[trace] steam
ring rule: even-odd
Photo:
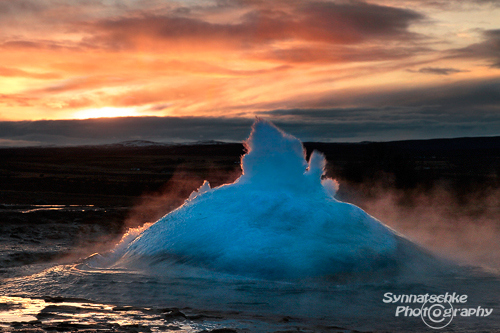
[[[139,198],[134,206],[129,213],[124,223],[125,229],[134,228],[141,226],[145,223],[152,223],[174,210],[183,204],[187,198],[194,194],[199,187],[206,182],[209,187],[210,182],[193,173],[186,165],[179,165],[173,175],[163,187],[159,191],[145,193]],[[213,167],[207,172],[206,177],[216,184],[223,184],[233,182],[242,173],[238,168],[227,172],[223,172]]]
[[[179,191],[179,187],[171,187],[166,195],[157,197],[158,202],[174,197],[179,207],[170,211],[155,223],[124,239],[115,250],[118,265],[128,266],[147,260],[175,262],[236,274],[277,279],[383,271],[425,272],[435,270],[443,264],[412,243],[432,250],[435,254],[463,263],[496,269],[500,267],[500,246],[497,240],[500,234],[498,221],[500,198],[498,190],[490,189],[479,195],[475,191],[464,198],[455,197],[443,186],[425,190],[421,189],[409,191],[398,190],[389,183],[363,183],[368,196],[358,202],[363,209],[387,223],[396,233],[357,207],[334,199],[340,186],[336,180],[325,177],[326,158],[317,151],[312,152],[308,162],[301,141],[265,121],[257,120],[245,145],[247,152],[241,159],[242,175],[232,183],[213,188],[208,181],[194,180]],[[409,238],[413,243],[401,237],[400,233]]]
[[[357,207],[334,199],[339,187],[336,180],[324,176],[326,161],[322,153],[314,151],[307,162],[304,149],[299,140],[285,133],[266,121],[257,120],[245,145],[248,152],[241,159],[242,175],[232,183],[218,187],[212,187],[209,182],[193,178],[187,183],[179,181],[185,187],[170,186],[163,196],[156,196],[157,203],[175,199],[178,206],[149,227],[129,235],[115,249],[117,265],[129,265],[149,258],[158,261],[180,262],[213,270],[252,276],[280,279],[384,270],[388,267],[401,269],[403,261],[417,270],[437,263],[418,248]],[[421,189],[409,191],[397,190],[389,184],[364,183],[365,188],[371,195],[357,202],[362,208],[414,242],[442,256],[464,263],[495,269],[500,267],[500,246],[497,240],[500,233],[498,221],[500,201],[499,190],[489,189],[480,195],[475,192],[464,198],[455,197],[443,186],[425,190]],[[151,200],[145,200],[146,206],[151,207]]]
[[[241,159],[242,175],[233,183],[213,188],[206,182],[189,196],[182,206],[171,212],[145,230],[128,245],[120,245],[114,253],[125,252],[114,266],[128,266],[147,261],[180,263],[233,274],[276,279],[288,279],[372,271],[398,267],[402,262],[402,252],[406,256],[405,261],[418,254],[418,249],[402,239],[381,223],[357,207],[337,200],[333,197],[338,189],[336,181],[324,177],[325,159],[321,153],[314,151],[306,162],[304,148],[299,140],[285,133],[266,121],[258,120],[253,125],[251,135],[245,143],[248,151]]]
[[[445,184],[438,184],[429,189],[400,190],[378,183],[370,185],[370,196],[358,202],[362,207],[371,214],[382,220],[394,229],[404,234],[413,241],[443,256],[468,265],[479,266],[499,272],[500,268],[500,210],[500,189],[491,187],[473,190],[465,194],[459,196]]]

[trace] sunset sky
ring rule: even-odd
[[[158,141],[243,140],[248,134],[248,127],[256,115],[268,119],[305,141],[379,141],[422,138],[500,135],[500,0],[375,0],[371,1],[221,0],[163,0],[0,0],[0,145],[62,144],[99,143],[138,139]],[[91,117],[131,117],[135,118],[81,120]]]

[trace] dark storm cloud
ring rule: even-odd
[[[85,39],[87,43],[118,49],[130,48],[145,42],[144,38],[158,41],[183,42],[197,41],[202,44],[213,43],[239,48],[279,40],[295,40],[341,44],[359,43],[369,39],[399,39],[417,36],[408,32],[408,27],[414,22],[423,19],[422,15],[411,10],[359,2],[338,3],[334,2],[282,2],[283,8],[264,3],[240,4],[249,6],[250,11],[244,15],[239,23],[209,23],[200,16],[178,15],[178,11],[164,15],[158,15],[151,13],[144,13],[133,16],[99,20],[95,22],[84,23],[82,27],[95,36]]]
[[[391,107],[314,109],[277,110],[270,112],[264,112],[262,115],[277,123],[283,124],[283,128],[293,128],[289,131],[307,140],[316,141],[382,141],[402,139],[419,139],[441,137],[479,136],[488,135],[500,135],[500,113],[496,110],[469,110],[471,112],[455,111],[437,106],[428,106],[412,107],[395,106]]]
[[[329,108],[338,106],[353,105],[360,107],[374,107],[401,106],[405,107],[438,106],[451,112],[458,109],[462,110],[466,110],[482,108],[500,108],[500,79],[493,79],[491,80],[470,80],[442,85],[435,85],[416,88],[410,87],[404,87],[394,88],[385,91],[375,90],[371,91],[367,90],[360,91],[350,90],[329,91],[319,98],[306,100],[307,99],[291,101],[300,108],[308,109],[312,105],[316,108]]]
[[[279,1],[279,3],[259,1],[237,1],[233,3],[217,2],[215,6],[199,7],[183,10],[175,8],[160,11],[149,8],[131,9],[118,15],[89,18],[83,9],[80,17],[75,6],[48,1],[38,4],[28,1],[23,1],[18,6],[4,4],[5,12],[14,12],[29,15],[40,12],[36,19],[51,25],[55,21],[64,21],[64,31],[86,35],[78,42],[57,41],[16,38],[3,41],[1,47],[6,49],[83,50],[100,48],[117,51],[135,49],[168,49],[172,46],[200,51],[210,49],[237,49],[260,48],[271,42],[292,40],[306,42],[316,42],[338,45],[358,44],[368,41],[416,39],[418,35],[407,31],[411,24],[423,19],[423,15],[411,10],[356,1],[349,2],[301,1]],[[222,8],[233,10],[238,7],[245,12],[241,17],[229,22],[215,23],[206,18],[213,12]],[[98,9],[103,6],[100,2],[78,3],[81,7]]]
[[[83,51],[96,48],[94,46],[86,43],[80,42],[77,43],[73,42],[64,41],[38,40],[10,40],[0,44],[0,49],[3,49],[7,51],[47,51],[51,52],[72,51]]]
[[[500,113],[484,113],[480,116],[468,113],[447,113],[437,112],[431,107],[412,108],[396,107],[386,108],[358,108],[315,110],[281,110],[261,114],[264,118],[272,121],[281,128],[305,141],[349,141],[353,142],[368,141],[385,141],[403,139],[420,139],[436,137],[436,132],[441,137],[477,136],[488,135],[500,135]],[[147,140],[159,142],[192,142],[209,140],[230,141],[241,141],[248,137],[252,119],[235,118],[171,117],[131,117],[131,118],[5,122],[0,122],[0,146],[69,145],[104,144],[121,142],[129,140]]]
[[[123,118],[104,118],[80,120],[48,120],[34,121],[0,122],[0,139],[13,141],[21,140],[45,145],[49,144],[62,145],[114,143],[129,140],[143,139],[164,142],[180,142],[199,141],[216,139],[230,141],[244,139],[248,134],[252,120],[237,118],[233,119],[229,118],[179,117],[125,117]]]
[[[385,45],[356,46],[348,45],[328,45],[309,47],[305,46],[292,48],[267,50],[266,51],[256,55],[256,57],[268,60],[276,60],[288,63],[325,63],[329,64],[353,62],[361,62],[408,59],[432,50],[428,47],[412,45],[410,44],[393,46]]]
[[[348,35],[351,40],[362,40],[367,36],[381,36],[385,37],[392,36],[404,36],[409,34],[407,30],[411,23],[424,18],[421,14],[410,10],[392,7],[370,4],[362,2],[336,3],[330,2],[306,2],[303,8],[299,7],[299,11],[305,14],[305,25],[312,28],[306,33],[316,35],[325,35],[325,39],[335,34],[339,35],[344,34]],[[342,37],[336,36],[336,40]]]
[[[2,48],[11,49],[38,49],[51,48],[55,48],[54,44],[50,43],[49,46],[45,43],[32,41],[22,40],[16,40],[12,41],[8,41],[0,45]]]
[[[6,16],[10,16],[15,15],[19,13],[35,13],[44,10],[46,7],[46,3],[43,1],[16,0],[16,1],[0,1],[0,17]]]
[[[500,80],[493,80],[484,82],[477,82],[473,81],[439,87],[430,87],[359,95],[350,97],[329,97],[322,101],[314,101],[318,108],[313,109],[307,108],[265,111],[260,114],[278,122],[301,124],[305,124],[311,127],[310,137],[316,137],[316,140],[328,140],[328,138],[350,139],[391,140],[397,138],[405,139],[410,138],[427,138],[439,136],[447,137],[493,135],[500,135]],[[336,104],[341,105],[352,104],[355,100],[360,107],[348,108],[330,106]],[[317,133],[311,128],[317,125]]]
[[[410,72],[428,74],[443,75],[447,75],[464,72],[470,72],[466,70],[461,70],[453,68],[430,67],[425,67],[417,70],[407,70]]]
[[[483,108],[485,109],[490,108],[496,112],[500,106],[500,79],[486,81],[473,81],[462,82],[441,86],[434,86],[415,89],[407,89],[386,94],[372,94],[366,97],[367,101],[372,100],[374,104],[380,105],[390,103],[394,105],[412,106],[431,105],[438,106],[444,110],[451,112],[458,110],[470,111]]]

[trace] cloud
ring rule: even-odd
[[[21,13],[37,13],[45,9],[46,7],[45,1],[15,0],[17,1],[0,1],[0,17],[5,16],[10,16],[15,15]]]
[[[117,50],[131,49],[142,47],[158,48],[163,43],[179,45],[189,45],[193,48],[222,46],[238,49],[246,49],[274,42],[290,40],[339,44],[361,43],[367,40],[380,40],[409,38],[418,36],[408,31],[409,25],[424,18],[422,14],[410,10],[361,2],[348,2],[342,3],[317,1],[305,2],[292,1],[279,3],[283,6],[271,5],[265,2],[254,2],[250,5],[240,1],[240,6],[246,5],[248,10],[234,22],[215,23],[204,20],[203,15],[188,16],[180,14],[176,11],[161,15],[148,11],[131,15],[80,23],[80,28],[91,35],[84,41],[106,48]]]
[[[330,93],[321,100],[303,102],[303,108],[262,111],[260,115],[270,117],[274,120],[296,124],[298,130],[301,125],[311,128],[310,136],[345,139],[391,140],[396,139],[469,136],[500,135],[500,80],[492,80],[480,81],[472,80],[447,85],[416,88],[402,88],[388,91],[366,92],[350,94]],[[357,107],[342,107],[342,105],[353,105],[356,101]],[[307,108],[307,106],[315,103],[316,108]]]
[[[162,104],[157,104],[153,105],[147,109],[149,110],[147,111],[153,111],[155,112],[164,110],[170,107],[173,104],[165,103],[160,103]]]
[[[496,110],[500,104],[500,78],[488,79],[465,80],[443,84],[434,84],[417,87],[405,86],[382,89],[378,88],[356,89],[347,89],[331,90],[323,94],[319,94],[310,99],[298,99],[289,103],[296,105],[300,108],[309,108],[312,104],[316,108],[328,108],[334,106],[356,105],[359,107],[377,107],[396,106],[413,107],[428,106],[439,107],[453,112],[460,110],[472,112],[472,108],[476,109],[485,108],[492,108]]]
[[[443,10],[461,9],[473,6],[473,7],[482,6],[500,7],[500,2],[497,0],[456,0],[452,1],[444,0],[382,0],[383,3],[395,5],[400,6],[406,6],[410,5],[418,8],[424,7],[437,8]]]
[[[473,44],[461,49],[451,50],[451,57],[485,59],[490,61],[490,67],[500,68],[500,29],[493,30],[486,30],[482,32],[483,41],[478,43]]]
[[[4,38],[0,35],[0,56],[9,55],[11,63],[2,63],[4,75],[52,79],[48,82],[27,85],[28,89],[16,91],[15,95],[4,93],[3,100],[10,102],[37,99],[46,105],[78,106],[68,100],[93,100],[99,102],[98,107],[111,103],[119,105],[134,105],[156,103],[169,103],[180,96],[195,96],[197,92],[210,92],[209,99],[224,98],[234,91],[221,92],[234,84],[224,82],[219,78],[258,77],[269,85],[275,74],[284,73],[290,75],[300,63],[345,63],[354,61],[395,60],[426,52],[425,48],[413,45],[398,46],[387,44],[419,37],[409,31],[410,25],[423,19],[423,15],[411,10],[356,1],[345,2],[280,0],[273,2],[251,0],[194,2],[181,6],[172,2],[159,3],[155,1],[127,2],[76,1],[71,6],[67,3],[50,0],[34,1],[22,0],[5,5],[12,21],[8,26],[20,29]],[[250,85],[239,81],[240,91],[247,91]],[[30,64],[30,72],[19,65],[19,61]],[[206,99],[207,94],[201,94],[196,100]],[[30,26],[17,24],[29,20]],[[50,99],[59,99],[60,103],[53,103]],[[14,70],[22,67],[24,72]],[[29,57],[36,51],[36,57]],[[169,96],[161,99],[161,94]]]
[[[0,47],[6,49],[33,49],[37,50],[44,49],[53,50],[53,51],[62,49],[62,46],[53,41],[28,40],[11,40],[0,44]]]
[[[394,7],[357,2],[338,3],[332,2],[307,2],[304,8],[299,7],[299,11],[305,14],[304,25],[311,28],[305,30],[305,34],[313,38],[320,36],[324,40],[330,41],[335,40],[343,40],[348,43],[352,41],[360,41],[369,37],[376,38],[403,37],[413,35],[408,32],[409,25],[424,18],[423,15],[411,10]]]
[[[97,88],[102,87],[111,87],[122,84],[128,82],[126,75],[123,75],[123,77],[114,75],[95,75],[91,76],[75,77],[69,79],[56,81],[42,88],[30,90],[25,93],[27,94],[50,93],[57,93],[73,91],[78,90],[88,90]]]
[[[41,141],[33,141],[19,140],[5,139],[1,139],[0,137],[0,147],[22,147],[37,146],[41,145]]]
[[[0,33],[0,86],[0,102],[3,119],[40,119],[72,118],[77,112],[106,107],[128,107],[132,114],[182,116],[189,115],[208,116],[249,117],[256,111],[299,109],[340,109],[344,108],[383,110],[387,107],[420,107],[420,97],[413,88],[403,89],[399,87],[429,85],[429,89],[418,90],[433,97],[441,92],[432,81],[462,79],[468,77],[481,77],[483,68],[472,58],[499,67],[498,30],[484,31],[481,38],[466,48],[457,49],[468,38],[477,38],[473,33],[461,38],[447,28],[449,22],[436,7],[446,10],[445,1],[417,0],[413,1],[295,0],[218,0],[180,2],[148,0],[142,1],[121,1],[79,0],[64,2],[53,0],[35,0],[0,1],[2,29]],[[469,94],[457,84],[454,89],[465,97]],[[464,109],[453,97],[449,99],[457,108]],[[477,100],[473,107],[490,108]],[[408,70],[436,76],[408,74]],[[485,11],[487,1],[481,1],[480,8]],[[474,5],[472,0],[458,2]]]
[[[134,139],[142,139],[163,142],[184,142],[214,139],[227,141],[242,140],[247,136],[253,119],[232,118],[176,117],[125,117],[123,118],[108,118],[77,120],[53,120],[6,122],[0,122],[0,139],[16,141],[22,140],[32,142],[40,142],[40,144],[73,145],[105,143],[114,143]]]
[[[0,104],[3,104],[9,106],[20,106],[24,107],[31,106],[35,105],[36,103],[39,99],[34,97],[27,96],[20,94],[0,94]]]
[[[15,68],[1,67],[0,68],[0,76],[9,77],[23,77],[39,79],[56,79],[60,77],[60,75],[56,73],[38,73],[30,72]]]
[[[365,106],[280,109],[257,112],[253,114],[269,119],[285,130],[305,141],[386,141],[404,139],[422,139],[442,137],[485,136],[500,135],[500,80],[468,81],[450,85],[392,91],[363,95]],[[0,122],[0,140],[35,142],[46,144],[67,145],[109,143],[139,139],[163,142],[190,142],[204,140],[241,141],[247,137],[253,117],[245,117],[142,117],[108,118],[80,120],[58,120],[7,122]],[[336,100],[329,99],[329,104],[349,102],[348,100]],[[152,107],[158,110],[170,106],[160,103]]]
[[[291,64],[306,63],[341,64],[343,63],[379,61],[408,59],[423,54],[429,53],[431,49],[422,45],[403,44],[395,43],[398,45],[364,45],[360,46],[344,45],[316,45],[266,50],[255,54],[255,58],[282,62]]]
[[[426,139],[440,137],[460,137],[467,136],[500,135],[500,114],[492,110],[474,115],[464,112],[456,112],[430,106],[411,107],[391,106],[392,107],[366,108],[298,109],[290,110],[279,110],[261,113],[284,128],[307,141],[384,141],[414,139]]]
[[[282,116],[271,115],[267,113],[266,118],[272,120],[275,124],[304,141],[360,142],[365,141],[382,141],[444,137],[499,135],[500,115],[491,113],[489,118],[473,116],[461,113],[456,115],[449,113],[446,117],[423,108],[397,108],[392,108],[307,110],[281,110]],[[0,141],[4,146],[39,145],[73,145],[106,144],[139,139],[160,142],[192,142],[210,140],[240,142],[248,136],[253,118],[164,117],[131,117],[129,118],[110,118],[104,119],[0,122]]]
[[[409,72],[418,73],[428,74],[441,75],[447,75],[464,72],[470,72],[467,70],[461,70],[453,68],[430,67],[425,67],[417,70],[408,70]]]
[[[500,79],[493,79],[491,80],[471,80],[453,83],[440,86],[436,85],[414,89],[408,88],[385,94],[379,94],[383,97],[376,97],[376,94],[367,97],[367,100],[373,99],[373,103],[381,103],[384,96],[392,103],[409,106],[430,105],[438,106],[451,112],[460,110],[466,112],[471,112],[475,110],[490,108],[497,111],[500,104]]]

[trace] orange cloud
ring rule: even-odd
[[[191,17],[187,15],[176,16],[171,13],[160,15],[145,13],[82,23],[80,28],[91,37],[84,39],[86,43],[107,49],[115,50],[138,49],[160,49],[167,46],[172,46],[199,51],[203,47],[229,48],[243,50],[251,48],[261,48],[267,44],[279,41],[297,40],[307,42],[322,42],[332,44],[352,44],[374,39],[398,39],[412,37],[416,35],[408,31],[410,24],[423,18],[421,14],[410,10],[364,3],[304,2],[293,2],[281,2],[283,7],[262,3],[253,6],[235,23],[214,23],[208,22],[199,17]]]
[[[457,47],[446,37],[425,30],[427,26],[435,27],[434,11],[425,11],[407,1],[404,6],[392,0],[350,1],[246,0],[180,3],[167,1],[113,2],[89,1],[21,0],[0,2],[0,19],[5,23],[0,34],[0,95],[1,119],[35,119],[71,117],[80,111],[110,107],[136,108],[140,114],[177,115],[250,116],[254,113],[274,108],[329,107],[340,106],[325,96],[347,95],[344,106],[355,106],[357,102],[348,96],[360,96],[360,92],[374,91],[408,85],[444,84],[446,79],[478,77],[497,62],[496,49],[497,34],[493,28],[481,34],[467,47]],[[460,67],[460,75],[417,75],[425,72],[434,73]],[[418,0],[422,8],[429,8],[431,2]],[[444,6],[440,10],[459,10]],[[447,64],[445,59],[453,59],[453,64]]]
[[[39,79],[56,79],[60,77],[60,75],[55,73],[37,73],[25,71],[17,68],[14,68],[0,67],[0,76],[9,77],[23,77]]]

